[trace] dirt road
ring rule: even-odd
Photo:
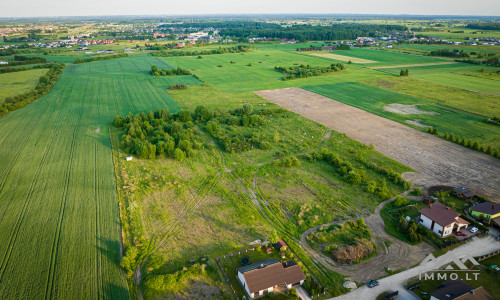
[[[375,210],[375,213],[364,219],[372,234],[372,240],[377,245],[378,251],[376,256],[368,260],[358,264],[350,266],[338,266],[329,258],[316,252],[308,245],[306,236],[323,226],[342,223],[343,222],[334,222],[314,227],[304,232],[301,236],[301,243],[309,254],[310,254],[326,267],[336,272],[349,276],[351,280],[363,283],[387,275],[386,268],[389,268],[394,271],[410,267],[420,262],[430,253],[434,250],[430,245],[423,243],[416,246],[412,246],[397,239],[389,235],[385,231],[385,224],[380,216],[380,212],[383,206],[395,198],[392,198],[380,204]],[[383,243],[384,240],[390,241],[391,244],[387,249]]]
[[[274,90],[259,91],[255,93],[270,101],[339,132],[343,132],[351,138],[355,139],[367,145],[373,144],[376,150],[416,170],[419,173],[406,173],[403,177],[417,185],[425,188],[436,185],[459,186],[468,186],[476,193],[500,203],[500,160],[487,155],[444,140],[426,133],[325,97],[299,88],[286,88]]]

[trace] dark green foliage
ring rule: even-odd
[[[4,115],[11,111],[15,110],[28,104],[36,100],[42,96],[50,92],[51,89],[57,81],[62,73],[64,66],[63,64],[52,64],[49,71],[45,75],[40,77],[39,82],[36,86],[34,90],[14,97],[10,97],[6,98],[4,103],[0,104],[0,116]]]
[[[154,76],[177,76],[188,75],[192,75],[192,73],[188,70],[183,69],[179,67],[178,68],[166,69],[158,69],[158,67],[153,65],[151,68],[150,73]]]
[[[123,53],[121,54],[109,55],[105,56],[101,56],[83,59],[76,59],[74,60],[74,64],[85,63],[96,61],[105,60],[111,59],[125,57],[129,55],[125,53]]]
[[[187,86],[183,84],[176,84],[178,85],[173,85],[168,88],[171,90],[176,90],[187,89]]]
[[[200,56],[197,58],[201,58],[200,54],[201,55],[226,54],[224,53],[237,53],[246,52],[250,50],[250,46],[246,45],[240,45],[232,47],[226,47],[224,48],[220,47],[216,49],[206,50],[181,51],[164,51],[152,52],[152,55],[158,57],[162,57],[183,56]]]
[[[168,157],[183,161],[187,157],[192,156],[195,150],[200,148],[201,143],[198,138],[198,134],[196,129],[191,122],[191,113],[187,111],[181,111],[171,116],[167,110],[163,109],[158,109],[154,113],[150,111],[147,115],[144,113],[134,115],[130,114],[124,118],[117,116],[115,118],[115,127],[121,124],[124,128],[124,133],[121,139],[121,147],[126,151],[141,158],[148,159],[152,159],[162,157]]]
[[[279,72],[284,73],[282,80],[288,80],[300,78],[306,78],[316,76],[318,76],[332,72],[336,72],[340,71],[344,69],[344,65],[340,63],[332,64],[328,67],[324,67],[305,65],[296,66],[288,67],[276,67],[273,69]]]
[[[440,49],[438,50],[434,50],[429,52],[430,57],[431,56],[435,56],[454,57],[460,58],[463,57],[470,57],[470,55],[465,52],[456,49],[452,50],[444,49]]]
[[[25,65],[34,64],[47,63],[47,60],[44,58],[33,57],[21,56],[16,55],[15,57],[14,55],[14,61],[8,61],[8,66],[14,66]]]

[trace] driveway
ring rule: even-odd
[[[314,227],[304,232],[301,236],[301,243],[307,252],[327,268],[331,270],[348,276],[350,280],[360,283],[365,283],[373,279],[387,275],[386,271],[387,267],[394,271],[408,268],[420,262],[430,253],[435,249],[433,247],[424,242],[414,246],[408,244],[387,234],[385,230],[385,225],[380,215],[380,212],[383,206],[394,199],[393,198],[379,204],[372,215],[365,217],[365,222],[371,232],[373,242],[377,245],[378,251],[376,256],[361,263],[347,266],[338,265],[330,258],[322,254],[317,252],[308,245],[306,237],[308,235],[321,227],[344,222],[333,222]],[[383,240],[392,242],[390,246],[386,249]],[[401,194],[404,196],[410,191]]]
[[[297,293],[297,296],[302,300],[310,300],[312,299],[309,295],[301,285],[299,285],[294,287]]]
[[[380,285],[373,288],[368,288],[367,286],[363,286],[349,293],[332,299],[339,300],[357,300],[364,299],[368,300],[373,299],[378,295],[385,291],[399,291],[398,299],[418,299],[404,288],[404,284],[410,279],[416,277],[420,274],[431,271],[437,266],[431,262],[427,264],[424,264],[405,271],[379,280]],[[500,242],[489,236],[481,238],[474,238],[469,242],[448,252],[459,258],[463,258],[467,255],[476,257],[488,254],[494,251],[500,250]],[[448,263],[445,263],[439,267],[442,267]]]

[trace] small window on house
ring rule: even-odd
[[[420,219],[420,222],[423,223],[423,219]]]
[[[443,232],[440,230],[438,230],[438,233],[441,234]]]

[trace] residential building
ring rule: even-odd
[[[471,192],[469,188],[463,187],[455,187],[457,188],[453,188],[453,194],[458,197],[467,200],[474,198],[475,194]]]
[[[296,263],[291,261],[282,263],[274,259],[269,259],[246,266],[237,269],[238,273],[238,278],[243,288],[251,299],[267,294],[271,292],[276,292],[280,287],[289,289],[297,285],[302,285],[306,277],[299,265]]]
[[[447,280],[441,283],[440,288],[430,293],[430,300],[494,300],[495,298],[490,295],[482,286],[474,289],[462,280]]]
[[[469,213],[473,216],[480,219],[486,223],[500,227],[500,206],[494,203],[488,202],[482,202],[484,203],[477,204],[469,208]]]
[[[428,206],[420,210],[419,209],[420,216],[419,220],[420,224],[429,229],[439,236],[442,237],[448,236],[454,232],[459,231],[463,228],[467,228],[470,223],[459,217],[460,213],[456,212],[448,207],[438,202],[435,203],[432,203]]]

